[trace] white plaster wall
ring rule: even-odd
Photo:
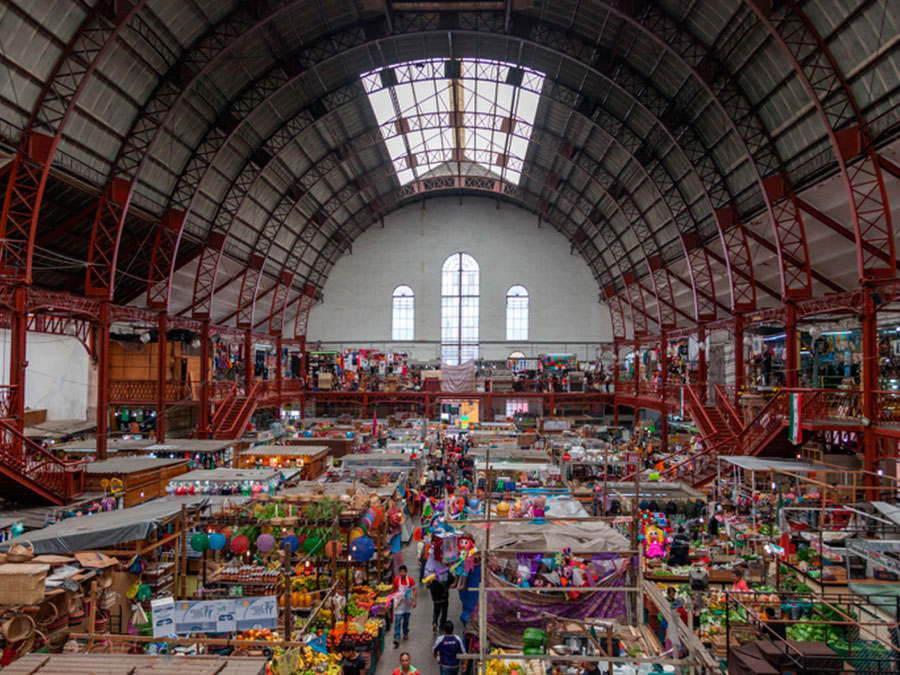
[[[383,228],[375,225],[353,243],[353,254],[343,256],[332,269],[324,288],[324,301],[311,310],[307,339],[329,348],[368,347],[410,352],[413,357],[424,360],[440,357],[441,265],[449,255],[462,251],[471,254],[480,265],[480,354],[483,359],[503,360],[516,348],[533,357],[541,353],[577,353],[581,359],[594,359],[597,343],[611,340],[608,309],[598,301],[598,287],[581,256],[570,254],[568,241],[549,224],[538,225],[538,217],[516,206],[484,198],[467,196],[461,201],[457,198],[440,198],[409,206],[387,216]],[[411,285],[416,295],[415,343],[390,342],[392,290],[399,284]],[[523,284],[530,293],[529,343],[508,343],[505,339],[505,306],[507,289],[514,284]]]
[[[32,333],[27,333],[26,354],[27,359],[25,404],[27,408],[46,409],[48,419],[85,419],[87,406],[89,358],[83,345],[73,337]],[[9,330],[0,330],[0,381],[9,384],[10,336]]]

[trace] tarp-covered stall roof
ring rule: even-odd
[[[107,512],[100,512],[91,516],[67,519],[45,528],[27,533],[27,540],[33,544],[35,554],[66,554],[78,551],[108,548],[112,546],[143,540],[150,536],[156,528],[169,522],[180,515],[183,502],[169,501],[153,501],[131,508]],[[197,497],[186,503],[187,511],[195,511],[206,506],[208,500],[204,497]],[[17,542],[15,538],[0,544],[0,551],[6,551]]]

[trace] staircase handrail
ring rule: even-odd
[[[729,426],[738,433],[742,430],[744,426],[740,417],[726,394],[722,390],[719,384],[714,386],[716,404],[720,411],[724,409],[726,421],[730,421]]]
[[[231,427],[227,430],[232,438],[236,436],[238,430],[243,428],[246,424],[246,419],[257,406],[257,400],[263,381],[261,380],[254,380],[253,384],[248,392],[240,409]]]
[[[778,390],[763,407],[754,419],[748,424],[736,435],[722,440],[693,455],[682,462],[665,470],[665,474],[671,472],[678,477],[678,469],[693,462],[698,458],[716,451],[716,457],[724,455],[728,456],[737,454],[741,450],[747,448],[746,452],[740,453],[746,455],[751,453],[760,439],[769,436],[776,426],[782,426],[784,419],[784,403],[786,390]]]
[[[703,419],[707,426],[706,428],[714,433],[715,429],[715,426],[703,406],[693,386],[689,384],[681,385],[687,390],[688,407],[689,411],[696,410],[696,414]]]
[[[14,439],[9,442],[0,442],[0,462],[8,466],[33,481],[39,482],[41,486],[55,492],[65,499],[73,497],[66,475],[83,469],[87,459],[67,460],[61,459],[27,437],[14,426],[0,419],[0,434],[8,434]],[[12,448],[20,442],[23,450],[19,454]]]
[[[211,428],[216,429],[227,414],[227,413],[234,405],[236,401],[238,388],[237,381],[233,381],[225,397],[220,404],[216,406],[215,412],[211,421]]]

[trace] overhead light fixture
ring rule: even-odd
[[[70,320],[66,324],[64,330],[64,334],[70,336],[77,336],[77,330],[76,326],[74,322]]]
[[[141,334],[139,338],[141,343],[142,343],[146,344],[150,342],[151,338],[151,336],[149,332],[146,331],[142,333]]]
[[[201,346],[201,341],[200,339],[195,337],[191,342],[191,346],[195,349],[199,349]]]

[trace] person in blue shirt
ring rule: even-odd
[[[462,639],[453,634],[453,622],[448,620],[443,625],[444,634],[438,637],[433,647],[433,653],[440,665],[440,675],[459,675],[460,667],[460,663],[459,654],[466,654]]]

